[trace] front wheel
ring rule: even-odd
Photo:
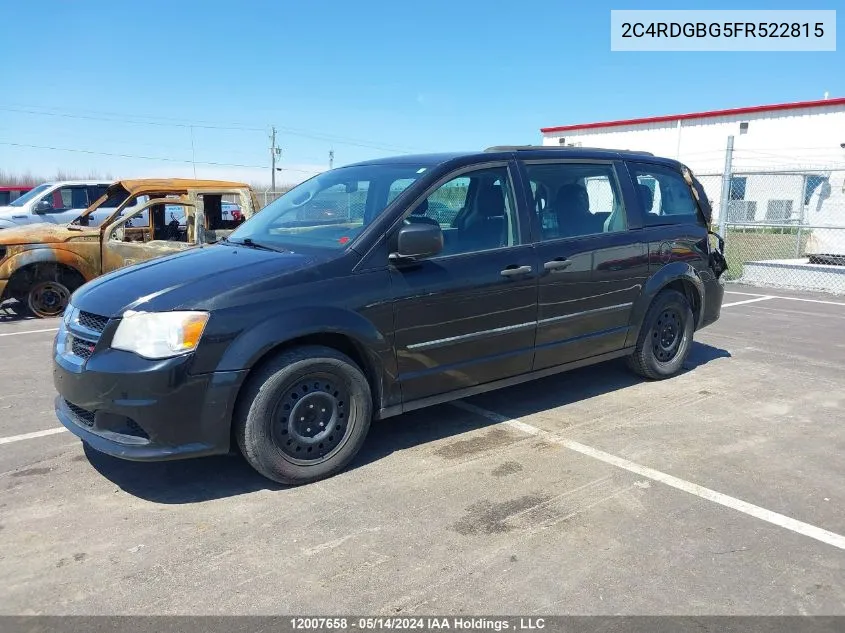
[[[278,355],[261,368],[247,383],[236,412],[235,432],[238,445],[250,465],[267,478],[285,484],[305,484],[336,474],[350,462],[362,446],[369,428],[372,414],[372,401],[370,387],[361,369],[348,357],[334,349],[321,346],[304,346],[291,349]]]
[[[33,284],[26,296],[26,306],[32,314],[40,318],[49,318],[61,315],[67,306],[73,289],[67,286],[63,280],[39,280]]]
[[[628,359],[629,367],[636,373],[648,379],[657,380],[671,377],[679,372],[688,356],[692,345],[694,326],[694,317],[689,302],[683,294],[674,290],[663,290],[655,298],[645,316],[634,352]]]

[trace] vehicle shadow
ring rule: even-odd
[[[17,301],[13,299],[10,299],[0,304],[0,323],[25,321],[30,320],[37,320],[37,318],[32,315]]]
[[[510,409],[518,411],[518,416],[525,416],[549,409],[556,408],[633,386],[645,381],[628,369],[623,358],[555,375],[502,390],[497,394],[511,405]],[[364,447],[349,468],[354,469],[384,458],[394,452],[496,424],[493,420],[458,410],[447,404],[428,409],[424,409],[374,423]],[[700,343],[694,343],[681,375],[716,359],[732,357],[727,350]]]
[[[90,464],[102,475],[130,494],[153,502],[165,504],[190,504],[265,490],[284,491],[290,487],[274,483],[256,473],[239,454],[177,461],[141,463],[125,461],[102,454],[85,446],[85,453]],[[447,404],[417,411],[373,423],[365,445],[347,470],[353,470],[380,460],[393,453],[496,424],[494,420],[461,411]],[[526,415],[550,408],[562,406],[632,386],[643,381],[625,367],[624,361],[618,360],[580,369],[502,390],[510,403],[519,403],[519,415]],[[729,358],[731,354],[723,349],[696,342],[684,367],[687,372],[719,358]]]
[[[270,481],[254,471],[240,455],[235,454],[174,461],[154,462],[131,462],[108,456],[83,444],[86,459],[100,474],[129,494],[153,502],[165,504],[181,504],[196,503],[269,489],[280,490],[288,487]]]

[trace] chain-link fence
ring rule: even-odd
[[[265,207],[282,195],[283,195],[287,190],[283,190],[271,191],[270,190],[264,191],[260,191],[256,192],[256,195],[260,209]]]
[[[727,280],[757,285],[845,293],[845,169],[822,170],[776,170],[764,172],[736,171],[728,178],[729,190],[723,198],[723,174],[702,174],[698,176],[713,206],[713,224],[725,238],[726,258],[730,267]],[[722,208],[726,199],[725,213]]]
[[[729,268],[727,279],[753,285],[845,293],[845,226],[834,227],[787,224],[761,224],[755,225],[727,223],[725,250]]]

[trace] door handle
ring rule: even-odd
[[[521,266],[517,266],[513,265],[508,267],[501,271],[500,275],[507,277],[517,276],[530,273],[532,272],[532,267],[527,265]]]
[[[544,263],[544,268],[545,270],[554,272],[563,270],[567,268],[572,264],[572,260],[569,260],[565,258],[557,258],[557,259],[550,261]]]

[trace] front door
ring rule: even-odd
[[[541,238],[537,248],[539,275],[539,307],[534,369],[539,370],[618,350],[624,347],[633,304],[648,276],[647,248],[639,227],[629,225],[620,185],[620,177],[628,177],[624,172],[617,174],[617,167],[612,161],[530,161],[523,166],[535,203],[535,212]]]
[[[46,203],[46,207],[35,211],[24,219],[29,223],[49,223],[62,224],[71,222],[79,216],[89,206],[89,202],[88,187],[84,185],[67,185],[55,189],[42,196],[35,204]]]
[[[168,220],[170,213],[174,218],[186,216],[189,205],[181,200],[176,204],[167,204],[163,201],[150,201],[120,218],[104,229],[102,236],[102,273],[106,272],[184,250],[192,246],[187,240],[187,235],[176,219]]]
[[[536,324],[537,280],[534,250],[526,238],[528,229],[517,208],[510,170],[506,164],[495,164],[481,168],[477,167],[451,175],[413,209],[404,221],[438,223],[444,231],[444,250],[438,256],[409,265],[391,267],[391,281],[394,297],[395,343],[403,402],[407,402],[528,372],[531,368]]]

